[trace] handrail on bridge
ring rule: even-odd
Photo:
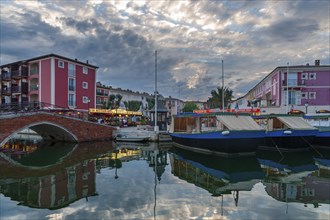
[[[24,102],[10,103],[0,104],[0,117],[1,115],[12,114],[16,114],[20,113],[21,114],[35,112],[48,112],[66,116],[83,119],[88,119],[88,112],[80,111],[73,109],[52,104],[43,102],[31,101],[33,102]]]

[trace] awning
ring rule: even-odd
[[[237,115],[239,116],[231,115],[216,115],[217,119],[227,127],[228,129],[233,130],[264,130],[263,128],[256,123],[252,117],[248,116],[243,116]]]
[[[289,128],[294,129],[317,129],[311,125],[307,122],[301,117],[295,117],[286,116],[282,117],[276,117]]]
[[[89,109],[90,113],[113,114],[128,115],[132,115],[141,116],[142,114],[141,112],[135,111],[128,111],[124,109]]]

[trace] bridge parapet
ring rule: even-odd
[[[109,140],[113,138],[113,132],[116,128],[109,126],[92,122],[85,120],[52,113],[42,112],[35,112],[31,113],[15,114],[4,115],[0,116],[0,147],[6,143],[10,138],[18,132],[24,129],[29,128],[34,131],[41,135],[44,139],[58,141],[83,142],[89,141],[100,140]]]

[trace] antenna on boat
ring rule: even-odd
[[[223,59],[222,62],[222,112],[224,112],[224,68]]]
[[[157,91],[157,49],[155,52],[155,114],[154,118],[155,116],[154,121],[155,119],[154,131],[157,132],[159,130],[157,124],[157,114],[158,114],[157,110],[158,106],[157,99],[158,92]]]

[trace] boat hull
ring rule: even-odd
[[[210,154],[216,154],[228,156],[232,156],[244,154],[252,154],[256,151],[258,146],[263,140],[265,132],[263,131],[231,131],[227,134],[223,135],[221,131],[216,132],[200,133],[171,133],[172,140],[175,146],[189,150]]]
[[[329,150],[330,148],[330,131],[319,131],[315,137],[313,141],[313,145],[315,145],[328,148]]]
[[[276,150],[277,148],[282,150],[283,151],[300,151],[309,150],[312,143],[318,131],[316,130],[277,130],[275,131],[267,131],[265,134],[264,144],[260,146],[260,149],[266,149],[268,148]]]

